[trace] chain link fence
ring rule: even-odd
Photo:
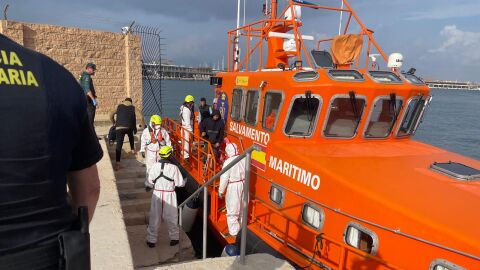
[[[142,113],[146,117],[147,121],[151,115],[156,114],[163,115],[162,78],[162,70],[161,65],[162,63],[161,32],[158,28],[139,25],[135,24],[130,29],[131,33],[135,35],[140,36],[141,40],[142,64],[143,88],[143,109]]]

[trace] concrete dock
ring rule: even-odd
[[[168,265],[164,266],[143,268],[140,270],[189,270],[193,269],[198,270],[222,270],[226,269],[231,270],[292,270],[296,269],[286,261],[276,258],[268,254],[253,254],[246,257],[247,265],[241,265],[239,262],[239,257],[227,257],[209,258],[205,260],[199,260],[183,263]]]
[[[117,172],[113,170],[112,163],[114,159],[115,145],[109,145],[103,138],[100,143],[104,152],[104,158],[97,164],[101,183],[101,191],[95,214],[90,227],[91,243],[92,269],[132,269],[149,266],[155,266],[177,262],[195,260],[194,251],[190,241],[186,234],[181,230],[180,245],[170,247],[166,226],[160,226],[159,237],[156,248],[148,248],[145,243],[146,229],[148,222],[151,192],[146,193],[143,184],[145,177],[145,168],[141,162],[137,161],[136,157],[129,153],[129,144],[127,139],[124,144],[122,154],[122,169]],[[97,128],[97,133],[102,139],[107,132],[107,128]],[[135,145],[138,147],[138,140]]]
[[[122,169],[116,172],[113,169],[112,163],[115,159],[115,144],[110,145],[103,139],[99,141],[104,152],[104,158],[97,164],[101,183],[101,191],[95,214],[90,226],[92,269],[97,270],[141,269],[146,270],[160,269],[177,270],[203,269],[207,270],[226,269],[257,269],[261,270],[280,269],[294,269],[289,263],[267,254],[255,254],[247,256],[247,266],[239,265],[239,257],[227,257],[209,258],[205,260],[197,260],[190,240],[184,232],[180,229],[180,244],[170,248],[167,228],[162,223],[156,248],[151,249],[146,246],[145,239],[149,215],[151,192],[146,193],[143,184],[145,177],[145,167],[138,157],[131,154],[127,136],[122,149]],[[96,127],[97,133],[102,139],[108,131],[108,127]],[[139,146],[138,136],[135,136],[136,150]]]

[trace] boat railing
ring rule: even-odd
[[[203,192],[203,223],[202,246],[202,259],[206,259],[207,245],[207,220],[208,186],[212,185],[220,176],[245,158],[246,160],[245,168],[244,191],[248,192],[243,192],[242,211],[241,239],[240,256],[240,263],[244,265],[246,262],[245,257],[246,247],[247,217],[249,202],[249,195],[250,173],[251,153],[255,150],[260,150],[255,145],[248,148],[220,171],[213,176],[194,192],[183,202],[178,206],[179,212],[179,223],[182,227],[182,209],[188,202],[198,197],[199,193]]]
[[[165,118],[163,122],[163,127],[170,133],[172,146],[174,150],[173,154],[178,161],[181,161],[182,165],[188,166],[193,171],[189,172],[197,179],[203,179],[203,181],[212,177],[218,171],[218,165],[211,145],[208,140],[202,138],[198,133],[198,129],[192,132],[182,127],[181,123],[174,121],[173,119]],[[184,159],[186,150],[189,156],[188,161]],[[188,136],[188,140],[184,138]]]
[[[265,68],[264,61],[264,44],[268,39],[274,30],[276,26],[282,26],[286,28],[290,28],[293,34],[275,33],[276,34],[283,34],[282,37],[291,36],[294,40],[296,45],[294,50],[286,52],[289,56],[295,56],[297,61],[304,59],[310,68],[316,68],[304,43],[305,40],[313,40],[313,37],[302,36],[301,31],[302,22],[294,16],[289,16],[292,18],[286,19],[286,13],[295,14],[294,6],[309,8],[319,11],[328,11],[344,13],[348,16],[347,21],[343,29],[339,26],[339,35],[349,33],[353,21],[360,27],[360,31],[356,33],[367,37],[366,49],[362,51],[366,62],[364,69],[369,69],[371,60],[369,56],[374,48],[386,63],[387,57],[373,36],[373,31],[367,28],[362,22],[350,5],[347,0],[343,0],[342,7],[320,5],[292,0],[289,0],[289,4],[277,15],[276,11],[271,13],[271,17],[256,21],[228,31],[228,49],[227,70],[228,72],[244,70],[249,71],[251,65],[257,65],[253,70],[261,70]],[[317,48],[319,48],[320,44],[327,41],[332,41],[334,37],[317,41]],[[355,60],[356,68],[360,69],[360,61],[361,57]],[[242,58],[238,57],[240,50],[244,52]],[[245,41],[240,43],[240,38]],[[242,44],[242,48],[238,47]]]

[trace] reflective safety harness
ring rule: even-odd
[[[170,164],[170,162],[166,160],[162,160],[158,162],[162,163],[161,164],[161,171],[159,176],[153,180],[153,184],[155,185],[157,181],[158,180],[163,177],[165,180],[169,181],[174,182],[174,179],[173,179],[169,177],[164,175],[164,170],[165,164]],[[158,190],[161,191],[165,191],[163,190]],[[157,190],[156,188],[155,190]]]

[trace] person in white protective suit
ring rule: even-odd
[[[190,132],[194,133],[193,132],[194,118],[195,118],[194,113],[194,97],[191,95],[187,95],[182,106],[180,107],[180,111],[179,115],[181,120],[183,131],[183,145],[184,151],[183,155],[184,159],[188,159],[190,150]]]
[[[178,167],[169,161],[169,158],[172,152],[172,148],[169,146],[162,146],[159,152],[161,158],[159,162],[155,163],[150,169],[147,180],[145,184],[147,192],[154,188],[151,202],[149,223],[147,230],[147,245],[151,248],[155,247],[157,241],[159,225],[162,220],[167,224],[170,241],[170,246],[176,246],[179,242],[178,212],[177,207],[177,199],[175,191],[175,187],[184,187],[186,183]]]
[[[145,160],[146,170],[146,174],[148,178],[149,169],[159,160],[158,150],[159,151],[161,147],[167,145],[171,147],[171,143],[169,134],[165,129],[161,127],[162,120],[160,116],[156,115],[152,115],[150,119],[149,127],[144,129],[141,136],[141,143],[140,152],[142,156]]]
[[[220,177],[219,195],[220,199],[226,191],[225,202],[226,200],[227,218],[227,222],[230,236],[236,236],[240,230],[241,214],[242,206],[243,188],[245,176],[245,159],[243,159],[236,164]],[[234,160],[239,155],[237,147],[235,143],[228,143],[225,149],[227,156],[222,168],[224,168]]]

